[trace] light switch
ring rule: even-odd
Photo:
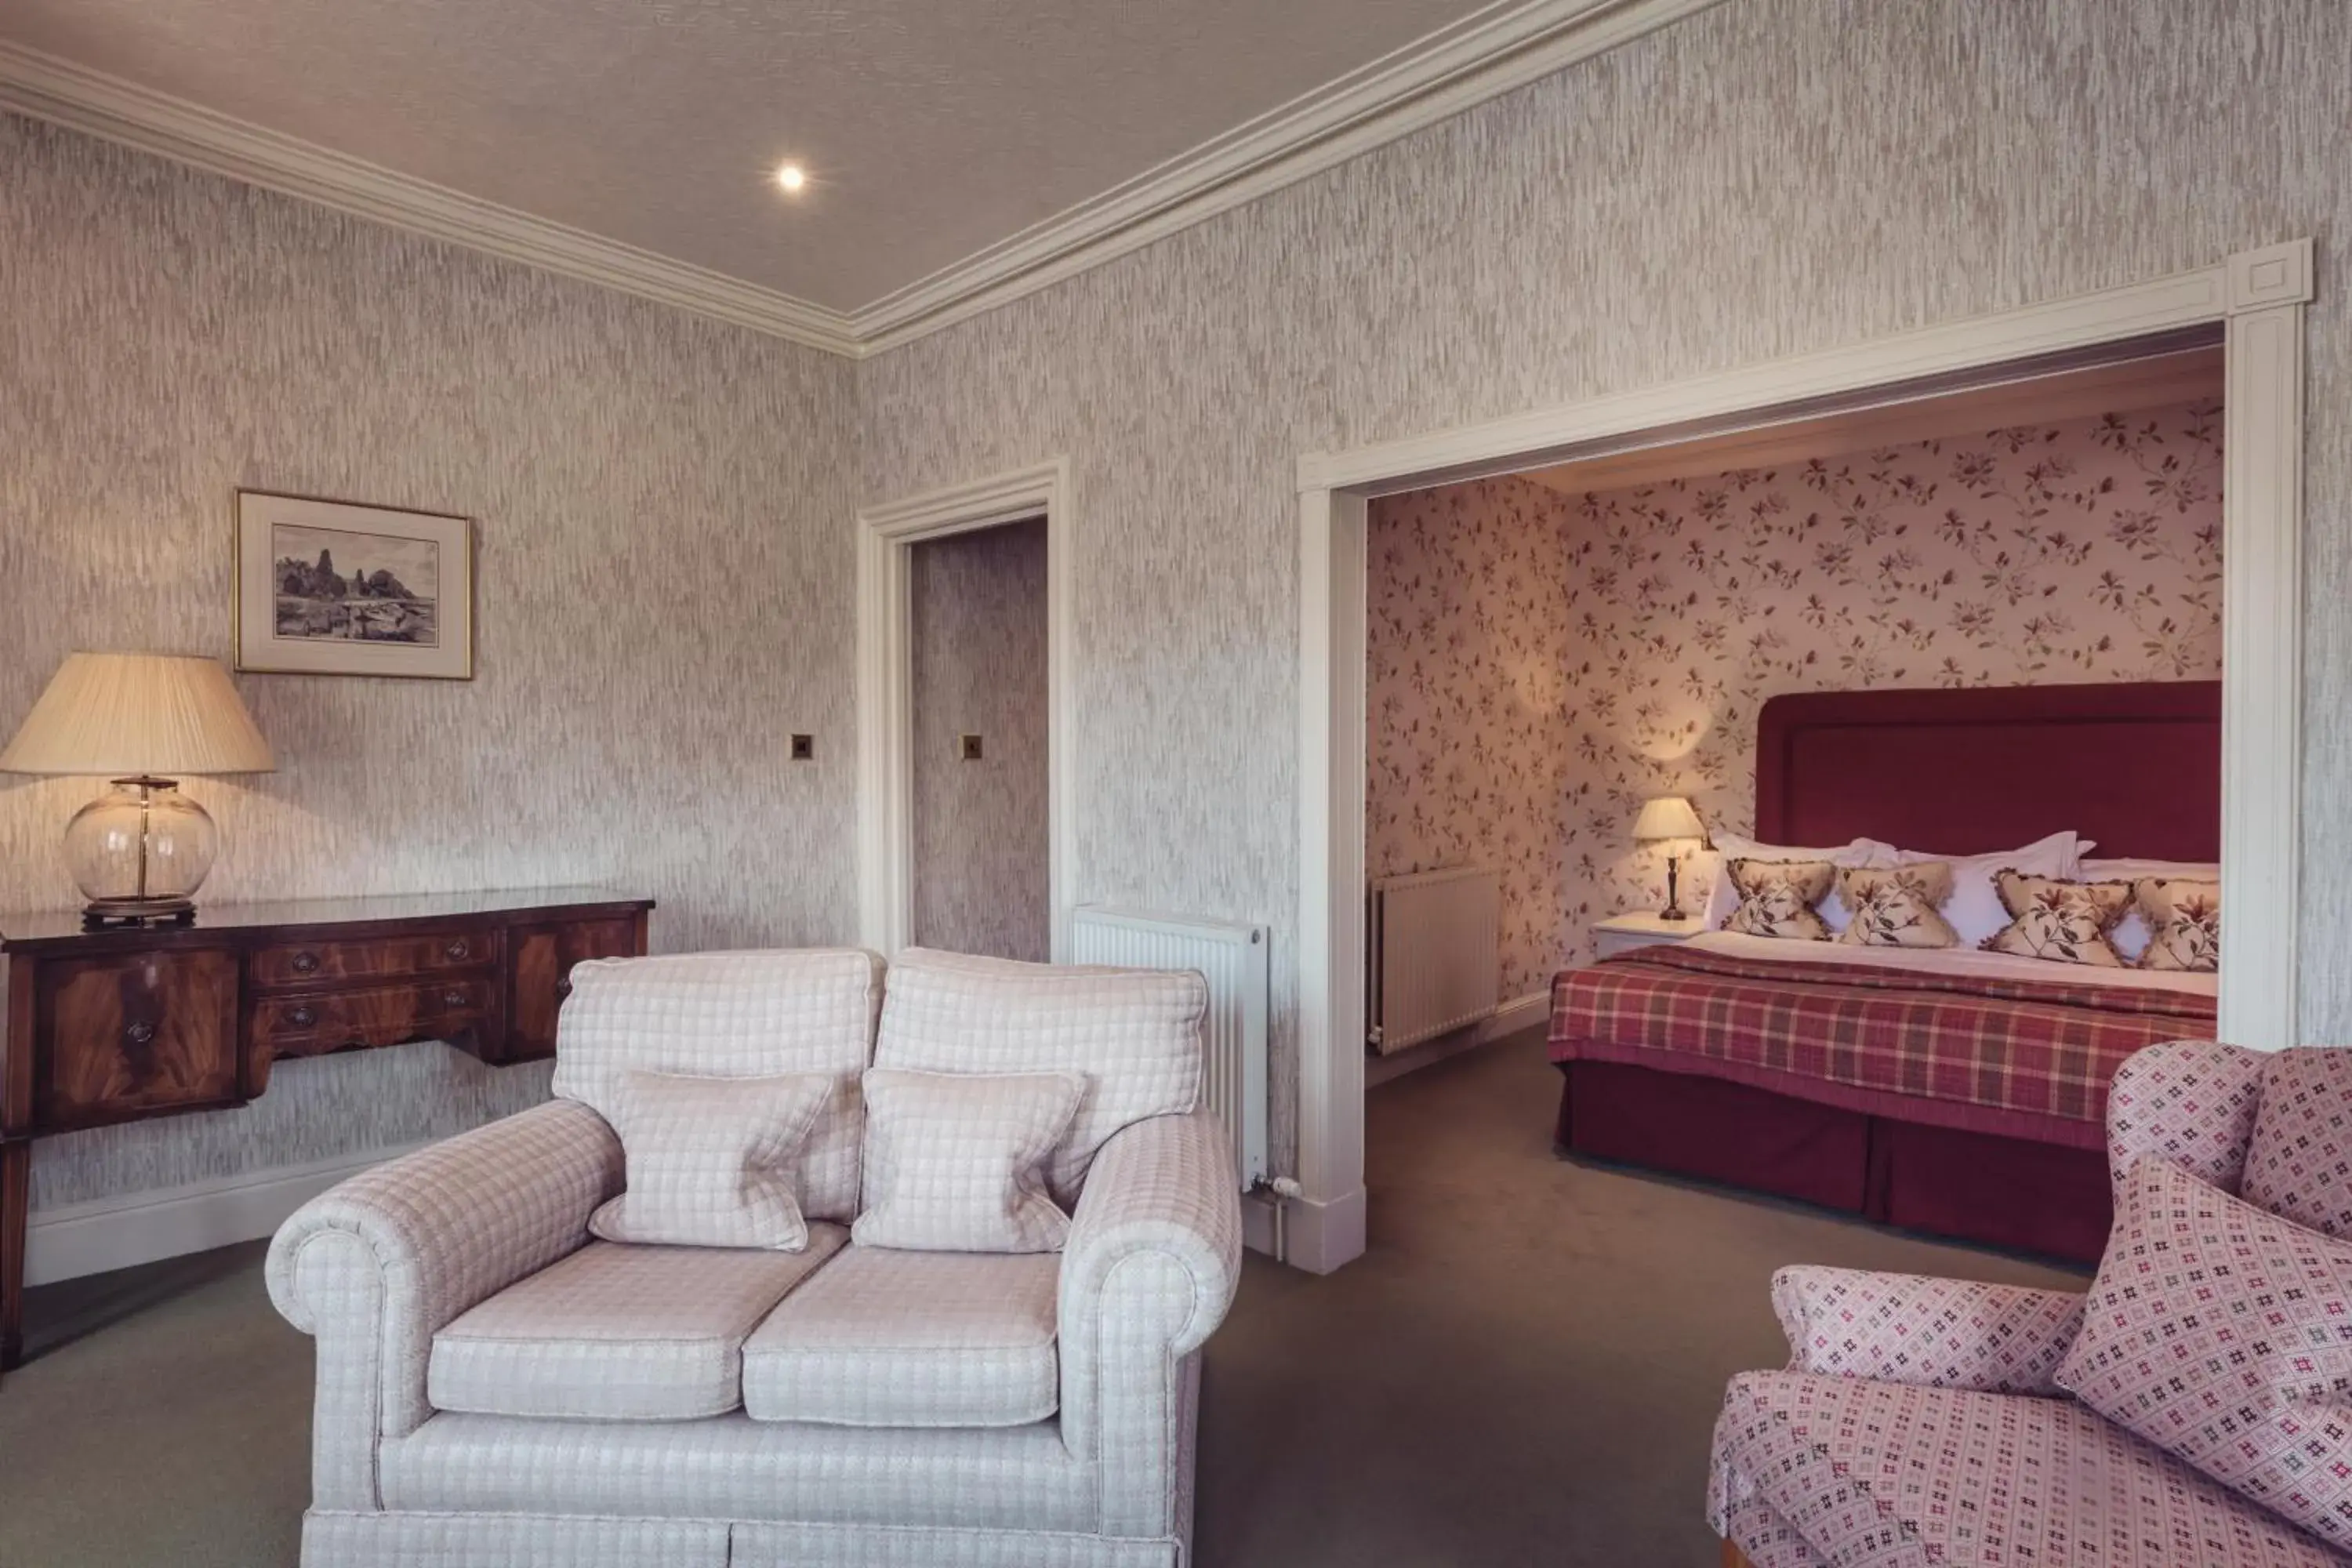
[[[959,736],[959,757],[964,761],[974,761],[982,760],[982,737],[976,733],[965,733]]]
[[[792,733],[790,737],[789,756],[792,761],[808,761],[814,759],[814,749],[813,735],[806,733]]]

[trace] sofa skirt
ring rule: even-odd
[[[304,1568],[1186,1568],[1182,1542],[1062,1533],[793,1523],[611,1519],[510,1514],[361,1513],[313,1510],[305,1515],[301,1558]]]

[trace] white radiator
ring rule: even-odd
[[[1457,868],[1386,879],[1373,884],[1368,910],[1369,1044],[1375,1052],[1386,1056],[1490,1017],[1498,1008],[1499,883],[1496,872],[1479,868]]]
[[[1265,927],[1114,910],[1098,906],[1080,906],[1073,911],[1071,960],[1078,963],[1197,971],[1207,980],[1209,998],[1202,1028],[1205,1060],[1204,1105],[1221,1118],[1230,1136],[1243,1190],[1267,1174],[1267,1043],[1270,977],[1268,936]]]

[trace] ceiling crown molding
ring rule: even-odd
[[[847,317],[788,295],[478,198],[215,112],[194,103],[42,53],[0,41],[0,106],[237,180],[282,192],[342,211],[840,354],[856,356],[858,347]]]
[[[0,41],[0,106],[247,183],[855,359],[884,352],[1039,290],[1708,7],[1722,0],[1501,0],[950,266],[847,313],[513,209],[225,116],[198,105],[46,54]]]
[[[1722,0],[1503,0],[1227,132],[1123,184],[851,312],[850,320],[864,353],[883,352],[1054,284],[1703,10]]]

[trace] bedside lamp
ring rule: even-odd
[[[76,813],[66,828],[64,849],[68,869],[86,899],[86,925],[185,923],[193,920],[193,895],[213,865],[218,833],[208,813],[179,792],[174,775],[272,772],[274,758],[219,661],[209,658],[75,652],[61,666],[0,757],[0,771],[37,774],[110,776],[113,788]]]
[[[1634,838],[1641,843],[1675,843],[1696,840],[1704,843],[1705,829],[1694,807],[1685,797],[1668,796],[1650,799],[1644,803],[1634,827]],[[1678,855],[1670,849],[1667,855],[1667,900],[1660,918],[1675,921],[1688,918],[1677,902],[1676,885]]]

